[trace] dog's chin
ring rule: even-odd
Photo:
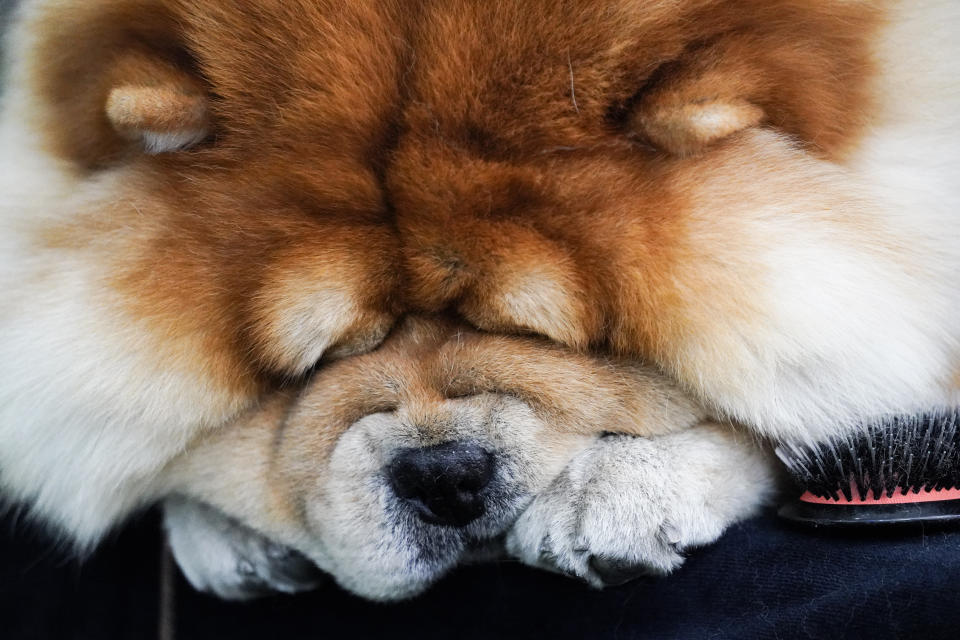
[[[356,573],[347,573],[338,576],[334,575],[334,579],[340,587],[362,598],[382,602],[394,602],[413,598],[424,592],[451,569],[455,562],[448,566],[429,564],[408,565],[399,570],[379,571],[373,567],[358,569]]]
[[[419,595],[457,566],[466,563],[502,557],[503,535],[516,520],[530,499],[529,495],[517,492],[509,495],[499,495],[488,506],[484,515],[463,527],[430,524],[422,521],[410,506],[391,500],[387,502],[382,524],[368,528],[364,533],[357,529],[345,530],[340,540],[329,540],[323,553],[310,557],[343,588],[363,598],[385,602],[403,600]]]

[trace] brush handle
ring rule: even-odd
[[[778,510],[778,515],[788,520],[812,526],[843,527],[885,524],[898,524],[924,522],[960,522],[960,499],[928,502],[873,504],[835,504],[815,503],[797,500],[785,504]]]

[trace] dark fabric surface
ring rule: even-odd
[[[87,562],[80,562],[62,545],[57,545],[47,536],[22,524],[14,525],[14,518],[5,516],[0,527],[0,640],[114,639],[157,638],[157,604],[161,539],[156,515],[135,522],[119,536],[107,540]]]
[[[733,528],[717,545],[694,552],[681,570],[669,578],[641,580],[615,589],[597,592],[569,579],[509,564],[462,568],[416,600],[390,605],[367,603],[330,586],[300,597],[275,597],[247,604],[226,603],[194,593],[181,579],[176,584],[174,637],[179,640],[218,638],[454,638],[710,638],[743,640],[753,638],[935,639],[960,637],[960,599],[954,586],[960,576],[960,531],[905,529],[882,533],[835,534],[797,529],[768,515]],[[101,640],[157,637],[161,543],[154,517],[146,518],[110,542],[82,566],[68,560],[34,535],[6,535],[0,556],[0,637],[10,640],[30,638],[88,638]]]

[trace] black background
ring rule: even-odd
[[[960,531],[915,528],[845,533],[806,530],[780,521],[771,513],[734,527],[717,544],[693,552],[684,567],[668,578],[642,579],[621,587],[598,592],[574,580],[510,564],[469,567],[456,571],[423,596],[411,601],[388,605],[367,602],[347,594],[330,584],[315,592],[295,597],[279,596],[244,604],[227,603],[196,593],[178,576],[175,581],[172,634],[175,639],[318,638],[554,638],[747,639],[751,638],[910,639],[960,638],[960,598],[955,587],[960,579]],[[89,639],[97,640],[158,638],[162,543],[155,514],[147,514],[101,548],[82,565],[26,524],[4,520],[0,559],[0,639]]]

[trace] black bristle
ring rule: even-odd
[[[871,490],[874,498],[889,495],[897,488],[915,493],[923,490],[960,488],[960,410],[949,410],[913,416],[893,416],[881,419],[849,434],[815,446],[789,443],[781,444],[777,449],[777,454],[796,481],[803,489],[818,497],[849,500],[856,496],[865,500]]]

